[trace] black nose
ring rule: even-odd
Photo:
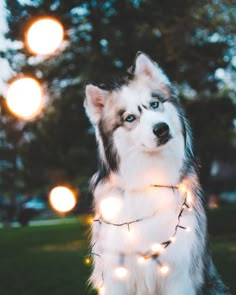
[[[153,129],[153,133],[160,139],[164,139],[168,137],[169,135],[169,126],[165,123],[161,122],[163,123],[159,123],[155,125],[154,125]]]

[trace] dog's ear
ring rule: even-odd
[[[86,110],[86,112],[92,124],[96,125],[99,121],[101,117],[104,105],[105,98],[108,92],[94,85],[90,84],[86,86],[85,91],[86,97],[84,102],[84,106]]]
[[[166,84],[170,84],[170,83],[167,77],[159,66],[150,58],[145,54],[142,52],[138,52],[136,56],[134,64],[133,73],[135,76],[144,75],[151,77],[149,78],[160,80],[158,81],[163,82]]]

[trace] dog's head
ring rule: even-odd
[[[178,144],[184,142],[184,132],[177,100],[173,95],[173,93],[170,82],[158,65],[154,62],[146,55],[142,53],[138,53],[132,70],[133,78],[123,85],[111,91],[105,90],[91,84],[86,86],[86,91],[85,108],[88,116],[97,131],[97,138],[100,144],[103,145],[102,152],[109,162],[109,158],[126,154],[134,149],[144,153],[152,154],[160,152],[168,148],[169,145]]]

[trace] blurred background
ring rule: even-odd
[[[83,266],[87,248],[88,226],[91,221],[91,197],[88,193],[88,180],[96,170],[96,145],[93,131],[84,113],[83,104],[85,84],[89,82],[111,84],[123,77],[134,59],[136,52],[140,50],[150,55],[165,71],[177,89],[193,129],[196,153],[199,159],[201,182],[205,190],[209,219],[209,229],[213,253],[218,269],[232,290],[232,294],[236,294],[234,275],[236,260],[236,68],[236,3],[232,0],[181,0],[177,1],[165,0],[150,1],[146,0],[92,0],[88,1],[72,0],[0,0],[0,216],[0,255],[1,259],[0,280],[0,290],[4,295],[59,294],[79,295],[93,294],[85,284],[91,268]],[[41,27],[32,27],[36,22],[45,19],[54,20],[60,27],[54,30],[49,23]],[[39,88],[35,90],[28,84],[13,83],[25,78],[32,79]],[[67,205],[55,206],[51,191],[56,188],[60,188],[53,193]],[[30,107],[32,101],[36,102],[31,112]],[[57,41],[56,45],[50,47],[51,41]],[[85,265],[90,263],[85,258]]]

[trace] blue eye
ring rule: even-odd
[[[152,101],[150,104],[151,109],[157,109],[159,106],[159,102],[157,101]]]
[[[125,119],[125,121],[130,123],[134,121],[136,118],[134,115],[128,115]]]

